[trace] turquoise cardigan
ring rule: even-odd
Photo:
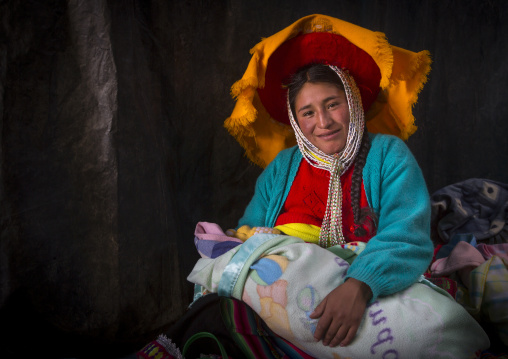
[[[430,236],[430,197],[421,170],[409,149],[400,138],[388,135],[370,134],[371,146],[363,171],[363,183],[369,205],[379,217],[377,233],[368,243],[365,249],[355,260],[348,271],[346,278],[354,278],[368,284],[372,291],[374,300],[379,296],[385,296],[401,291],[417,281],[429,265],[433,254],[433,246]],[[238,225],[273,227],[286,199],[300,164],[303,158],[297,146],[280,152],[257,179],[254,195]]]

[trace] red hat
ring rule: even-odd
[[[360,92],[365,113],[377,97],[380,89],[381,74],[379,68],[370,55],[340,35],[326,32],[316,32],[301,35],[284,42],[269,58],[265,76],[265,88],[258,88],[257,92],[264,107],[275,120],[285,124],[289,124],[289,120],[286,107],[286,90],[282,85],[289,82],[292,75],[306,65],[317,63],[333,65],[346,70],[352,75]]]

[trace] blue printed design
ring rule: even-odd
[[[283,273],[281,268],[278,263],[270,259],[266,258],[261,258],[255,262],[250,268],[256,271],[260,279],[264,281],[267,285],[271,285],[280,278]]]
[[[308,285],[297,295],[297,302],[298,308],[305,312],[305,318],[300,318],[301,321],[305,328],[313,333],[315,332],[318,319],[311,319],[310,315],[315,309],[319,304],[321,300],[317,292],[314,287]]]

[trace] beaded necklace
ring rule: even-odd
[[[351,165],[354,161],[360,149],[365,125],[364,120],[364,113],[360,93],[352,76],[345,70],[340,69],[335,66],[328,65],[339,77],[343,84],[349,108],[350,119],[346,144],[343,150],[338,153],[331,155],[324,153],[311,143],[303,134],[293,115],[289,101],[289,96],[287,99],[287,106],[290,122],[295,132],[297,143],[302,154],[309,164],[318,168],[330,171],[330,178],[326,210],[321,228],[319,242],[320,246],[326,248],[334,245],[346,243],[342,230],[342,190],[340,181],[340,177]]]

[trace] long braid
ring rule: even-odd
[[[374,226],[377,227],[377,217],[372,210],[368,209],[365,212],[360,206],[360,198],[362,179],[362,174],[364,166],[366,162],[367,156],[370,149],[370,140],[367,132],[365,131],[363,135],[361,147],[355,161],[352,177],[351,190],[351,203],[353,211],[354,225],[354,235],[358,237],[364,236],[366,232],[365,228],[362,227],[367,215],[371,216],[374,222]]]

